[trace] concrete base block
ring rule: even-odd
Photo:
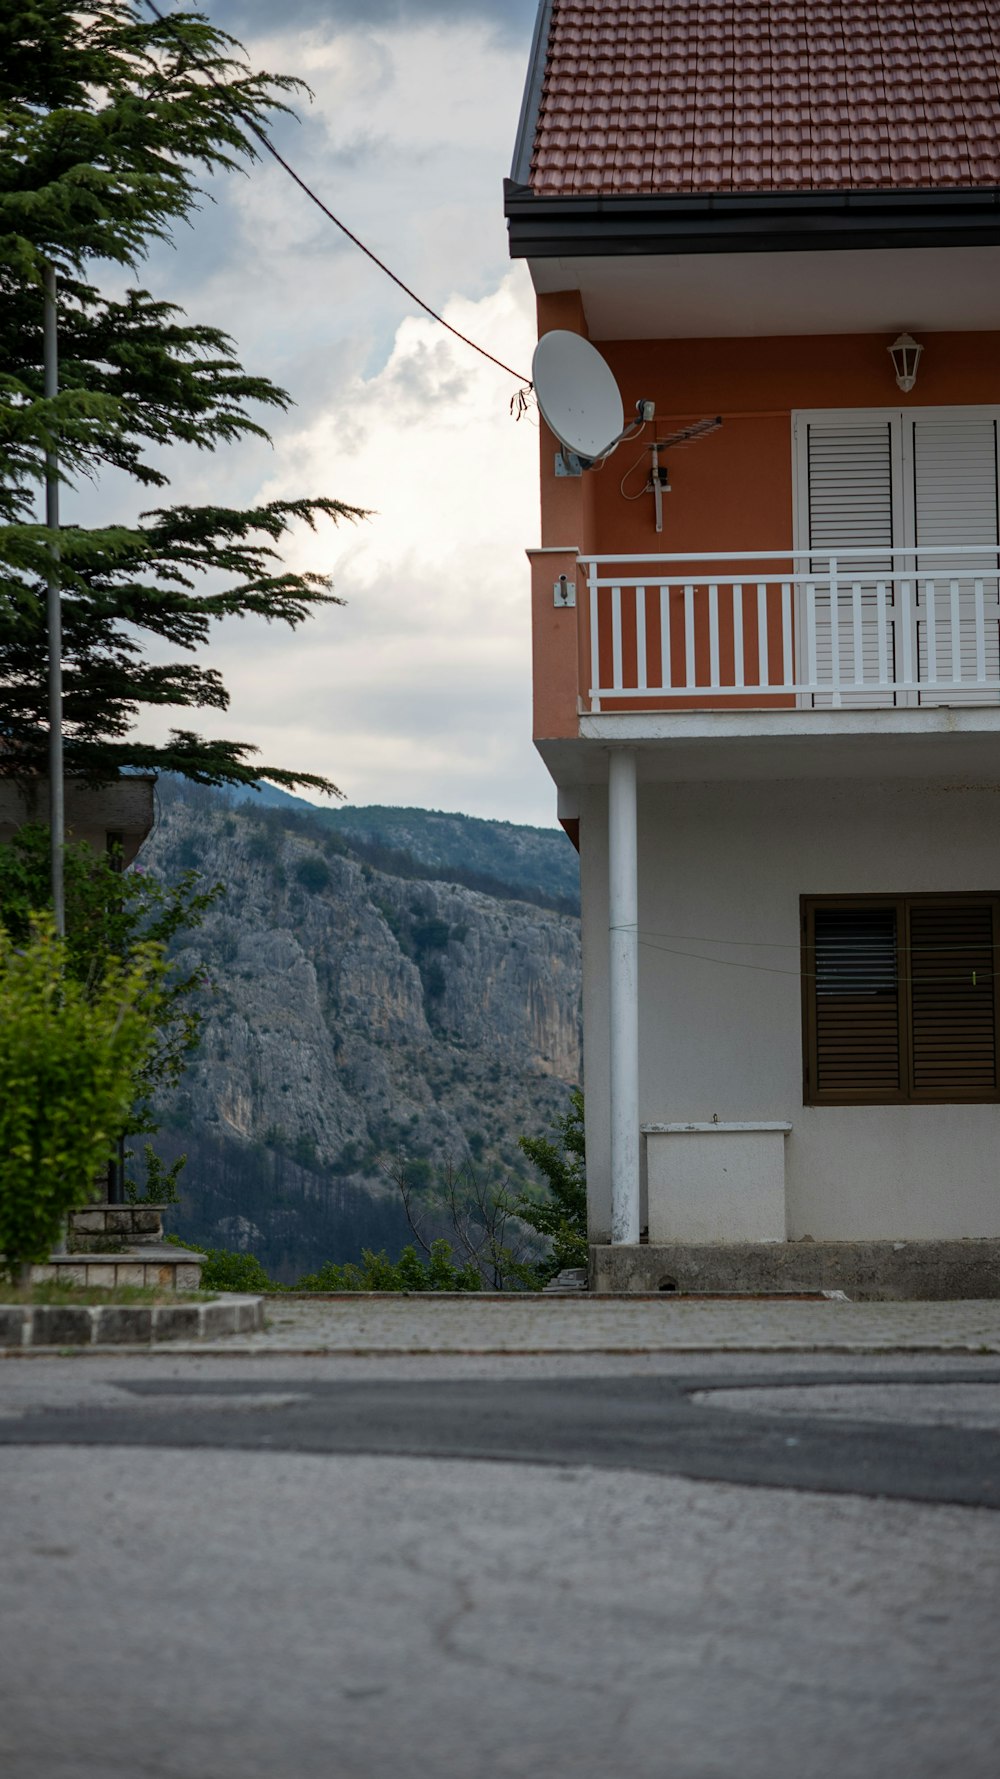
[[[837,1242],[827,1241],[705,1244],[669,1243],[590,1247],[590,1291],[615,1293],[668,1292],[733,1292],[756,1293],[839,1290],[858,1301],[896,1301],[985,1299],[1000,1297],[1000,1238],[956,1240]]]
[[[35,1347],[144,1346],[172,1340],[212,1339],[229,1334],[257,1332],[264,1326],[264,1299],[230,1294],[213,1303],[136,1305],[129,1304],[0,1306],[0,1346],[8,1351]]]
[[[790,1126],[785,1123],[704,1124],[643,1126],[647,1160],[649,1242],[694,1244],[783,1242],[786,1235],[784,1145]]]
[[[91,1205],[72,1211],[68,1219],[67,1248],[73,1254],[115,1252],[139,1245],[163,1245],[162,1205],[143,1203],[134,1205]]]
[[[32,1279],[35,1283],[59,1279],[70,1284],[111,1289],[116,1286],[154,1286],[182,1291],[198,1289],[205,1255],[167,1243],[143,1242],[140,1246],[101,1252],[92,1252],[50,1256],[49,1263],[32,1268]]]

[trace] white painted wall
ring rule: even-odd
[[[800,895],[1000,890],[1000,786],[851,781],[639,785],[640,1120],[645,1124],[688,1121],[790,1121],[785,1153],[789,1239],[910,1239],[1000,1235],[1000,1105],[804,1108],[802,1101],[802,1024],[799,970],[799,901]],[[585,1065],[591,1239],[606,1242],[609,1228],[606,788],[590,785],[581,791]]]

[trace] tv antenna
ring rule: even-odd
[[[655,404],[641,399],[636,405],[636,418],[626,425],[621,395],[612,371],[598,351],[582,336],[566,330],[553,330],[541,336],[533,356],[532,379],[541,414],[563,448],[555,457],[556,476],[579,476],[585,470],[601,465],[623,440],[635,437],[655,416]]]
[[[711,434],[722,426],[722,416],[717,416],[699,420],[661,439],[654,440],[650,446],[651,462],[649,478],[639,494],[625,495],[625,484],[631,474],[631,469],[622,480],[621,491],[626,499],[636,500],[643,494],[652,492],[654,497],[655,529],[658,534],[663,531],[663,495],[670,491],[669,472],[665,461],[661,461],[661,453],[695,442]],[[632,470],[638,466],[633,463]]]

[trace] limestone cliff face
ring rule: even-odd
[[[451,884],[390,876],[351,856],[342,838],[200,795],[172,795],[143,854],[144,865],[170,878],[189,865],[228,886],[225,898],[190,942],[207,975],[203,1042],[180,1091],[165,1109],[174,1147],[188,1149],[188,1230],[202,1240],[222,1238],[197,1210],[209,1203],[216,1224],[243,1217],[253,1232],[246,1245],[268,1245],[260,1219],[268,1197],[260,1188],[262,1158],[272,1158],[271,1181],[307,1205],[345,1191],[363,1223],[364,1204],[385,1194],[384,1160],[402,1153],[415,1170],[472,1159],[510,1171],[522,1168],[515,1138],[547,1130],[581,1073],[579,932],[576,918]],[[240,1159],[257,1185],[239,1202]],[[208,1175],[222,1173],[230,1184],[217,1204]],[[303,1207],[303,1265],[313,1254]]]

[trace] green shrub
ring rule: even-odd
[[[56,936],[51,915],[33,917],[27,938],[17,948],[5,928],[0,927],[0,1248],[9,1274],[46,1260],[68,1211],[93,1199],[96,1177],[115,1152],[119,1134],[127,1124],[142,1072],[155,1046],[164,1003],[162,947],[136,946],[129,963],[105,956],[101,981],[87,985],[70,974],[67,944]]]
[[[279,1283],[271,1279],[260,1261],[252,1254],[222,1249],[204,1248],[195,1243],[188,1242],[175,1235],[167,1235],[165,1240],[174,1246],[205,1255],[206,1261],[201,1273],[201,1285],[203,1289],[243,1293],[275,1293],[285,1289]]]
[[[419,956],[429,951],[441,949],[448,945],[450,934],[450,928],[448,922],[435,918],[416,920],[412,928],[412,939],[415,951]]]
[[[243,1293],[273,1293],[281,1290],[281,1286],[270,1278],[261,1262],[253,1254],[217,1249],[210,1249],[206,1251],[207,1259],[201,1275],[201,1285],[203,1289]]]
[[[349,1262],[343,1265],[327,1262],[317,1273],[300,1278],[294,1289],[307,1292],[472,1292],[481,1290],[480,1274],[474,1264],[456,1265],[449,1242],[442,1237],[432,1242],[427,1260],[422,1260],[412,1245],[405,1247],[397,1262],[391,1262],[384,1251],[377,1254],[363,1249],[361,1266]]]
[[[146,1174],[145,1187],[130,1176],[125,1178],[124,1184],[126,1200],[131,1204],[173,1205],[181,1202],[178,1181],[181,1173],[187,1162],[187,1155],[179,1156],[169,1168],[156,1153],[151,1143],[145,1142],[143,1149],[143,1157]],[[134,1151],[126,1151],[126,1160],[134,1160]]]
[[[307,854],[299,862],[295,870],[296,881],[310,893],[319,894],[328,888],[330,881],[329,867],[323,858],[316,854]]]
[[[152,944],[166,955],[179,935],[199,926],[224,891],[220,883],[205,889],[195,871],[188,871],[175,885],[167,886],[137,864],[122,873],[118,859],[99,855],[81,842],[63,848],[66,909],[65,970],[91,997],[106,973],[139,958]],[[154,1131],[159,1127],[152,1102],[178,1083],[197,1042],[202,1016],[197,1005],[209,983],[203,964],[189,960],[182,971],[172,964],[162,980],[155,1044],[147,1051],[128,1118],[123,1126],[126,1135]],[[47,827],[34,823],[24,827],[0,847],[0,922],[17,950],[27,946],[36,916],[50,908],[50,842]]]
[[[571,1093],[569,1109],[557,1123],[554,1142],[547,1138],[519,1137],[518,1146],[545,1178],[551,1197],[542,1204],[521,1195],[514,1200],[513,1209],[519,1220],[552,1240],[552,1254],[537,1268],[543,1281],[565,1268],[586,1267],[588,1263],[584,1104],[583,1093],[577,1088]]]

